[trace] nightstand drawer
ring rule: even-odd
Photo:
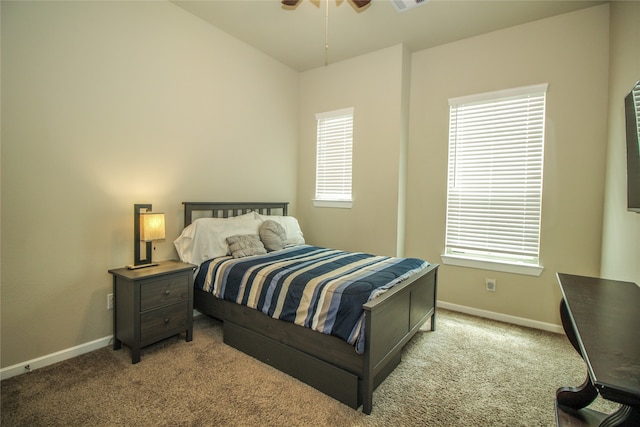
[[[188,313],[188,301],[171,305],[155,310],[149,311],[141,315],[141,340],[143,347],[147,341],[154,341],[161,336],[183,330],[187,329]]]
[[[144,283],[141,287],[141,312],[165,305],[189,299],[189,274],[179,274],[151,282]]]

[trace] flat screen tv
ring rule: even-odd
[[[640,213],[640,80],[625,98],[626,143],[627,159],[627,210],[633,212]]]

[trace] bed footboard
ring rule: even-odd
[[[435,319],[437,284],[437,273],[438,265],[431,265],[420,277],[396,287],[386,293],[363,305],[366,313],[365,322],[365,338],[364,369],[362,381],[362,398],[363,412],[367,414],[371,413],[373,391],[400,362],[402,348],[417,332],[427,320],[431,317],[431,330],[435,331]]]

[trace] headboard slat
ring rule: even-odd
[[[196,219],[201,216],[193,217],[199,213],[205,212],[212,217],[217,218],[225,218],[237,216],[254,211],[264,215],[288,215],[288,202],[183,202],[184,208],[184,227],[188,226]]]

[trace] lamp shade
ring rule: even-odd
[[[142,213],[140,216],[140,241],[148,242],[165,239],[165,217],[164,213]]]

